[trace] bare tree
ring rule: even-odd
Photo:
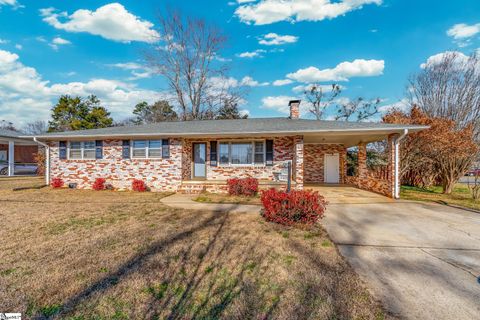
[[[473,125],[476,137],[478,138],[480,134],[480,58],[478,54],[473,54],[468,57],[458,52],[447,52],[440,59],[430,61],[424,66],[422,71],[411,78],[409,82],[409,94],[412,102],[418,105],[421,110],[431,117],[435,117],[454,120],[458,128],[464,128],[469,125]]]
[[[378,98],[371,100],[366,100],[362,98],[358,98],[354,100],[349,100],[345,103],[340,104],[337,109],[337,113],[334,120],[353,121],[363,121],[368,119],[379,113],[378,107],[382,99]]]
[[[317,120],[321,120],[323,118],[326,108],[332,104],[334,100],[341,92],[341,87],[336,84],[332,84],[330,92],[324,92],[324,88],[320,85],[314,84],[306,90],[304,92],[305,97],[308,102],[310,106],[309,112],[313,114]]]
[[[12,122],[4,120],[0,120],[0,129],[5,129],[13,131],[18,131]]]
[[[218,58],[227,41],[226,37],[214,26],[207,24],[204,20],[181,16],[178,12],[168,12],[166,15],[159,17],[158,21],[160,38],[158,43],[153,45],[145,55],[147,62],[153,71],[163,76],[167,81],[169,88],[180,111],[181,120],[200,119],[213,112],[216,107],[222,105],[226,95],[236,96],[235,92],[230,92],[230,86],[223,90],[217,90],[214,79],[227,79],[226,74],[227,68],[225,63]]]
[[[31,135],[35,135],[45,133],[48,131],[48,124],[46,121],[40,120],[35,120],[37,121],[30,122],[25,125],[22,130],[24,132],[27,134]]]

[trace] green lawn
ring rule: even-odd
[[[425,189],[414,187],[406,186],[402,186],[401,191],[401,198],[405,200],[427,201],[440,202],[452,205],[464,207],[473,209],[480,210],[480,201],[476,201],[472,199],[471,192],[467,185],[461,184],[457,184],[454,189],[451,195],[447,195],[442,193],[442,188],[438,186]]]

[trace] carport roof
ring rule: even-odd
[[[0,128],[0,137],[13,138],[17,138],[22,134],[19,132],[7,129],[4,129]]]
[[[323,121],[304,119],[274,118],[252,118],[248,119],[220,120],[203,120],[185,121],[163,122],[152,124],[133,126],[125,126],[96,129],[72,131],[48,133],[36,136],[39,138],[47,139],[70,138],[121,137],[160,136],[180,137],[191,136],[222,136],[233,135],[237,136],[266,135],[281,135],[296,134],[301,135],[327,133],[348,133],[352,134],[366,132],[376,132],[384,134],[396,133],[400,133],[407,129],[411,131],[419,131],[428,128],[424,126],[391,124],[367,122]]]

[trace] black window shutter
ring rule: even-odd
[[[169,158],[170,156],[169,143],[169,139],[162,139],[162,158]]]
[[[101,140],[97,140],[95,141],[96,149],[96,153],[95,151],[96,159],[102,159],[103,157],[103,141]]]
[[[123,159],[130,159],[130,140],[123,140],[122,145],[122,155]]]
[[[266,140],[266,165],[269,166],[273,166],[273,140]]]
[[[217,141],[210,141],[210,165],[213,166],[217,166]]]
[[[59,158],[62,159],[67,159],[67,142],[65,141],[60,141],[59,144]]]

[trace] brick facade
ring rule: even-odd
[[[324,183],[324,165],[325,155],[339,153],[339,183],[345,183],[346,169],[346,147],[340,144],[306,144],[304,154],[305,169],[304,176],[305,183]]]
[[[209,139],[183,139],[183,145],[182,176],[184,180],[188,180],[192,179],[192,144],[195,142],[206,142],[207,149],[206,180],[226,180],[230,178],[241,178],[252,177],[261,180],[274,180],[274,173],[281,171],[281,166],[285,161],[294,159],[294,137],[278,137],[272,138],[266,137],[254,138],[256,140],[273,139],[274,157],[273,162],[273,166],[259,165],[233,166],[223,166],[219,164],[216,166],[211,166],[210,151],[210,141],[251,141],[252,138],[241,139],[235,138]]]
[[[390,135],[387,139],[387,152],[388,156],[387,159],[388,163],[387,168],[387,175],[382,180],[376,177],[368,170],[366,161],[367,159],[366,143],[360,143],[358,147],[358,171],[356,176],[347,176],[345,180],[346,184],[351,184],[361,189],[362,189],[374,192],[390,197],[394,197],[394,170],[395,158],[394,143],[395,135]]]
[[[117,189],[122,190],[131,188],[132,179],[143,179],[152,191],[179,191],[183,181],[192,180],[192,142],[206,142],[207,147],[206,180],[217,181],[236,177],[240,178],[253,177],[261,180],[274,181],[274,174],[281,171],[281,166],[285,160],[291,160],[301,172],[295,178],[297,182],[303,185],[303,137],[294,136],[288,137],[264,137],[255,139],[273,139],[274,157],[273,166],[260,165],[250,166],[210,166],[210,141],[217,139],[170,139],[170,157],[166,159],[122,159],[122,140],[103,140],[103,158],[87,160],[64,160],[59,158],[59,142],[50,142],[51,173],[50,178],[62,178],[66,184],[77,183],[78,188],[90,188],[96,178],[104,178]],[[224,138],[220,140],[239,141],[251,140],[253,139]],[[221,191],[226,191],[224,187],[215,185],[211,188]],[[296,142],[298,147],[296,151],[302,153],[295,156]]]
[[[96,178],[104,178],[116,188],[122,190],[131,188],[131,183],[133,179],[142,179],[154,191],[176,191],[181,183],[182,147],[181,139],[170,139],[170,157],[167,159],[122,159],[122,140],[103,140],[103,159],[91,160],[63,160],[59,158],[59,145],[57,141],[50,144],[51,170],[51,178],[62,178],[66,184],[71,183],[77,183],[79,188],[90,188]]]
[[[130,189],[132,179],[143,179],[152,191],[178,191],[185,187],[190,190],[204,190],[220,192],[226,192],[226,186],[219,183],[230,178],[254,177],[266,183],[275,181],[276,174],[281,172],[282,164],[288,160],[292,161],[292,188],[303,189],[305,183],[324,183],[324,162],[325,154],[334,153],[339,153],[339,163],[340,183],[352,184],[360,188],[379,193],[392,197],[394,188],[394,163],[393,136],[389,136],[388,141],[389,149],[389,159],[388,174],[386,179],[378,179],[369,173],[366,164],[366,144],[360,144],[359,151],[358,175],[354,177],[346,176],[346,147],[339,144],[305,144],[303,136],[282,136],[278,137],[259,137],[254,139],[273,139],[273,166],[259,165],[233,166],[211,165],[210,158],[210,141],[250,141],[254,138],[191,139],[169,138],[170,157],[165,159],[122,159],[122,140],[103,140],[103,158],[95,160],[63,160],[59,158],[59,142],[50,142],[50,153],[51,161],[50,178],[62,178],[66,184],[77,183],[78,188],[90,188],[97,177],[104,178],[117,189]],[[198,185],[186,183],[192,180],[192,146],[193,142],[206,142],[206,182]]]

